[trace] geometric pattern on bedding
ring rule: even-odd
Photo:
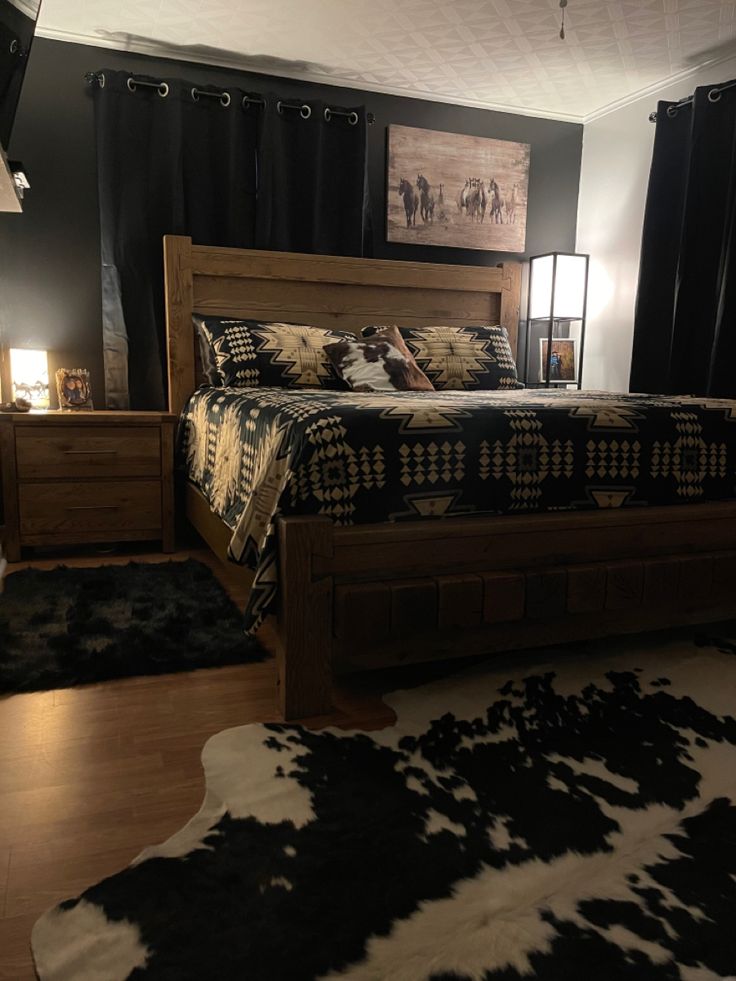
[[[472,392],[343,392],[273,388],[248,390],[204,388],[194,394],[185,408],[180,433],[180,459],[188,477],[232,531],[231,557],[256,571],[246,618],[248,630],[255,630],[275,604],[277,585],[275,517],[319,513],[341,526],[476,514],[509,514],[677,504],[736,499],[736,404],[732,401],[569,391],[519,390]]]

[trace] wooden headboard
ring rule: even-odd
[[[195,246],[189,237],[165,236],[164,243],[169,399],[169,410],[178,414],[197,385],[193,311],[205,314],[269,321],[287,321],[358,333],[364,325],[386,323],[404,326],[499,324],[506,327],[516,357],[521,281],[521,263],[513,262],[496,267],[460,266]]]

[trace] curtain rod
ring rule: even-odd
[[[139,88],[149,88],[156,89],[162,98],[166,98],[170,91],[168,83],[164,81],[151,81],[130,75],[127,80],[127,87],[132,94]],[[228,107],[232,101],[228,90],[212,91],[191,87],[190,92],[191,97],[196,103],[201,97],[218,99],[224,107]],[[304,103],[279,100],[276,104],[277,112],[282,115],[285,110],[298,110],[303,119],[310,118],[312,111],[310,106]],[[349,124],[356,125],[360,119],[356,111],[347,111],[327,106],[324,110],[324,118],[327,123],[334,117],[346,118]],[[263,95],[245,95],[241,101],[241,107],[246,111],[251,104],[265,108],[267,104]],[[97,84],[103,88],[105,84],[105,76],[103,71],[86,72],[84,78],[90,85]],[[376,116],[371,112],[367,112],[366,118],[369,125],[374,124]]]
[[[730,82],[721,84],[711,89],[708,93],[709,102],[716,103],[720,100],[722,93],[736,87],[736,80]],[[694,100],[694,94],[687,97],[668,107],[666,111],[669,118],[674,118],[680,109],[692,104]],[[649,118],[649,122],[656,122],[658,117],[657,111],[650,113]]]

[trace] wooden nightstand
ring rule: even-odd
[[[19,561],[22,547],[161,539],[164,552],[174,551],[174,522],[173,447],[176,416],[168,413],[106,411],[57,412],[0,414],[0,454],[5,522],[5,552],[9,561]]]

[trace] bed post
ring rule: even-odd
[[[332,523],[327,517],[305,516],[278,519],[280,607],[278,617],[278,642],[277,665],[280,708],[286,720],[325,714],[331,711],[331,663],[333,586],[332,577],[315,573],[313,558],[331,559],[333,544]]]
[[[507,331],[511,348],[515,359],[518,357],[518,337],[520,310],[521,284],[522,268],[521,263],[512,261],[500,264],[503,274],[503,282],[501,292],[500,323]]]
[[[187,400],[196,387],[196,377],[194,354],[194,328],[192,319],[193,299],[192,242],[190,237],[165,235],[164,240],[164,255],[168,376],[168,389],[169,411],[180,415]]]

